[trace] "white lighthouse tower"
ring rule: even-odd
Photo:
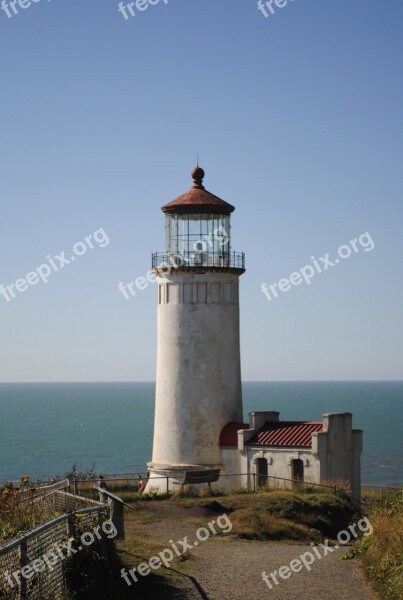
[[[167,491],[167,480],[157,478],[170,476],[169,489],[177,489],[173,481],[181,482],[185,472],[220,469],[219,435],[224,426],[230,422],[243,420],[241,380],[239,328],[239,277],[245,271],[244,254],[231,251],[230,215],[236,208],[204,189],[203,185],[204,171],[198,167],[192,171],[193,187],[183,195],[162,207],[166,220],[166,253],[153,255],[153,272],[157,274],[158,304],[158,320],[156,398],[153,452],[152,460],[148,465],[150,476],[146,490]]]

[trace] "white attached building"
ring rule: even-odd
[[[263,485],[267,482],[274,487],[277,483],[287,487],[294,485],[289,480],[328,484],[349,483],[355,501],[360,499],[360,459],[362,448],[362,431],[352,429],[352,413],[332,413],[323,415],[323,421],[279,421],[279,412],[252,412],[249,424],[232,422],[226,425],[220,433],[221,461],[227,473],[245,473],[236,478],[223,476],[219,482],[227,487],[250,484],[251,476],[256,477],[256,485]]]

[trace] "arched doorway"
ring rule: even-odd
[[[303,482],[304,480],[304,468],[303,461],[300,459],[293,459],[291,463],[292,472],[291,476],[294,481]]]
[[[267,459],[263,458],[258,458],[256,462],[257,484],[258,488],[259,487],[265,486],[268,478],[268,463]]]

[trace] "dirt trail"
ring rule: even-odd
[[[216,538],[212,538],[193,550],[192,555],[197,559],[193,562],[190,572],[197,582],[184,581],[182,589],[187,591],[185,597],[191,599],[203,598],[211,600],[252,600],[270,598],[274,600],[379,600],[377,595],[371,590],[365,579],[359,564],[356,560],[342,561],[336,558],[346,552],[346,548],[336,550],[314,563],[310,572],[303,568],[302,572],[294,573],[286,580],[277,577],[280,584],[270,589],[262,579],[262,572],[265,571],[269,574],[283,566],[289,566],[290,562],[311,549],[310,546],[278,543],[247,542]]]
[[[300,572],[292,573],[286,581],[277,575],[278,586],[273,581],[271,590],[262,579],[262,572],[269,574],[285,566],[289,567],[291,562],[312,549],[309,544],[278,542],[264,542],[240,540],[232,536],[212,536],[186,552],[190,559],[184,566],[179,595],[174,598],[194,600],[198,599],[219,600],[258,600],[262,599],[285,600],[380,600],[367,582],[358,560],[338,560],[339,556],[348,552],[349,546],[344,546],[329,552],[321,551],[322,559],[316,558],[309,571],[304,567]],[[162,503],[150,503],[145,510],[154,517],[153,522],[142,525],[135,524],[136,531],[142,530],[167,548],[171,547],[168,540],[180,540],[188,536],[188,543],[194,543],[196,530],[200,525],[200,518],[205,525],[213,517],[213,513],[200,507],[193,507],[189,510]]]

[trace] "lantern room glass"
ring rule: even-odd
[[[185,257],[198,256],[203,257],[203,263],[207,261],[213,264],[217,259],[221,260],[225,257],[229,256],[230,250],[230,215],[206,214],[167,214],[166,221],[167,251],[168,255],[180,255]]]

